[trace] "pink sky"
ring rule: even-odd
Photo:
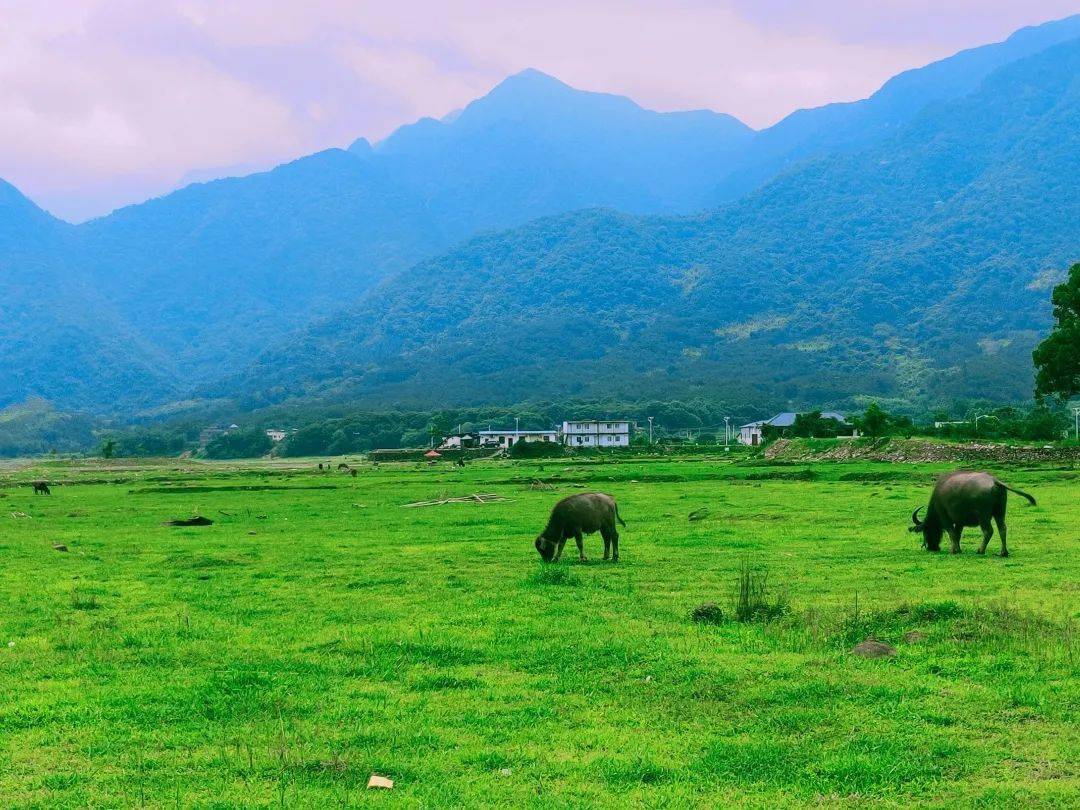
[[[1016,29],[1080,11],[1080,0],[723,0],[514,1],[362,0],[0,0],[0,175],[58,216],[78,220],[171,190],[185,182],[261,168],[363,136],[376,140],[423,115],[440,116],[483,94],[507,75],[533,66],[579,88],[623,94],[654,110],[708,108],[733,114],[755,127],[767,126],[795,109],[867,96],[890,76],[969,47],[1003,39]]]

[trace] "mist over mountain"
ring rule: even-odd
[[[363,139],[258,174],[198,184],[75,227],[49,216],[7,184],[0,183],[0,389],[0,406],[38,395],[65,407],[124,413],[196,397],[239,397],[246,406],[306,397],[351,397],[373,403],[503,402],[541,396],[740,391],[747,396],[823,403],[859,394],[1028,396],[1031,345],[1048,321],[1048,280],[1077,255],[1077,79],[1080,16],[1019,32],[1009,39],[897,76],[866,101],[801,111],[762,133],[714,112],[655,113],[621,97],[579,91],[535,70],[516,74],[452,117],[420,120],[373,146]]]

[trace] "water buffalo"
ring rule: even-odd
[[[619,515],[616,502],[611,496],[601,493],[579,493],[562,499],[554,506],[547,525],[535,541],[535,547],[545,562],[557,562],[561,556],[566,540],[574,536],[579,552],[579,560],[585,561],[582,535],[600,531],[604,542],[604,558],[617,562],[619,558],[618,543],[619,537],[615,523],[626,525]]]
[[[983,530],[983,540],[978,552],[983,555],[993,534],[992,520],[997,523],[1001,545],[1000,556],[1008,557],[1005,517],[1008,491],[1013,492],[1027,499],[1033,505],[1037,504],[1035,498],[1028,494],[1008,486],[986,472],[955,472],[940,476],[933,490],[924,520],[919,519],[920,506],[912,515],[913,525],[909,531],[923,533],[924,545],[928,551],[939,551],[943,532],[949,532],[952,554],[960,553],[960,540],[964,526],[978,526]]]
[[[51,495],[50,487],[46,481],[35,481],[31,483],[35,494]]]

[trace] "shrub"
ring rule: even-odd
[[[509,454],[511,458],[520,459],[547,458],[556,458],[564,456],[566,452],[563,445],[555,442],[529,441],[519,441],[511,447]]]

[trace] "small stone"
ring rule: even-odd
[[[394,781],[386,777],[372,773],[366,786],[369,789],[392,789],[394,786]]]
[[[510,776],[512,772],[510,768],[503,768],[500,770],[500,774],[505,777]]]
[[[893,656],[897,652],[894,648],[871,637],[852,648],[851,653],[858,656],[869,658],[877,658]]]
[[[68,548],[65,544],[59,543],[55,543],[57,544],[53,544],[52,548],[58,552],[68,552]]]
[[[645,677],[644,682],[646,683],[650,683],[653,679],[651,675],[649,675]]]

